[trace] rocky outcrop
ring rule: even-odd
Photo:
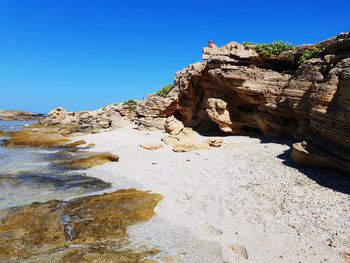
[[[136,110],[137,118],[136,122],[142,127],[148,129],[156,128],[157,129],[163,130],[166,117],[171,116],[175,112],[176,108],[176,102],[177,92],[171,92],[165,97],[155,94],[151,94],[144,99],[144,100],[139,102]]]
[[[183,123],[175,118],[174,116],[170,116],[165,120],[164,129],[169,135],[161,140],[164,142],[164,143],[173,147],[173,152],[187,152],[200,149],[208,149],[211,147],[221,147],[223,143],[223,138],[218,138],[212,137],[207,139],[206,141],[202,141],[198,133],[193,130],[192,128],[184,127]]]
[[[106,153],[99,153],[86,157],[74,158],[74,156],[71,156],[71,158],[67,160],[60,160],[55,163],[54,162],[54,166],[61,168],[64,168],[70,170],[84,170],[88,169],[92,167],[99,166],[109,162],[115,162],[119,161],[119,156],[108,152]]]
[[[173,116],[171,116],[167,118],[164,124],[164,126],[165,132],[166,132],[172,135],[176,135],[180,133],[183,130],[184,126],[182,122],[178,120]]]
[[[148,220],[154,215],[154,208],[163,197],[157,194],[129,189],[102,195],[89,196],[73,199],[69,201],[59,201],[55,200],[44,203],[34,203],[28,206],[18,207],[0,211],[0,262],[7,262],[128,262],[140,262],[149,256],[155,255],[161,251],[157,249],[149,249],[145,245],[139,246],[130,243],[127,239],[126,228],[130,225]]]
[[[72,141],[69,137],[70,131],[71,126],[59,126],[49,127],[37,124],[25,128],[20,131],[14,132],[7,134],[10,137],[4,141],[4,145],[10,148],[15,147],[35,147],[42,148],[63,147],[71,145]]]
[[[112,104],[98,110],[92,111],[71,112],[67,112],[64,108],[60,107],[53,110],[49,113],[47,117],[41,120],[41,124],[46,126],[65,125],[69,125],[75,128],[75,132],[91,133],[89,132],[99,132],[120,127],[124,125],[125,119],[130,119],[133,117],[134,113],[129,105],[123,104],[118,104],[116,105]]]
[[[343,33],[335,37],[313,45],[304,45],[288,51],[284,51],[275,57],[262,56],[238,43],[232,42],[218,49],[204,48],[203,53],[204,61],[189,66],[176,74],[171,97],[167,98],[167,103],[162,105],[160,113],[154,112],[153,117],[162,117],[174,115],[186,126],[205,133],[250,134],[260,133],[266,136],[285,136],[304,142],[294,145],[292,157],[295,162],[305,165],[318,165],[350,171],[350,33]],[[317,54],[300,66],[298,61],[309,48],[317,48]]]
[[[0,110],[0,120],[10,121],[13,120],[33,120],[38,118],[43,117],[43,114],[32,113],[28,112],[11,110]]]

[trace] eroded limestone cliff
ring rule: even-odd
[[[299,164],[334,168],[350,171],[350,33],[342,33],[335,37],[316,44],[299,46],[292,50],[284,51],[276,57],[269,57],[259,54],[252,48],[248,48],[240,44],[233,42],[216,49],[204,48],[203,53],[203,61],[189,66],[176,74],[173,89],[167,98],[159,98],[156,104],[153,95],[140,104],[137,112],[141,118],[154,111],[154,105],[161,104],[159,114],[153,114],[151,118],[162,118],[173,114],[187,126],[203,132],[221,132],[231,134],[246,134],[259,133],[269,136],[287,136],[301,141],[293,146],[292,159]],[[305,52],[317,48],[317,53],[303,64],[298,63]]]

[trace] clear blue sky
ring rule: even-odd
[[[233,41],[269,42],[279,40],[284,40],[294,44],[311,43],[325,39],[344,31],[350,31],[350,0],[326,0],[312,1],[308,0],[282,1],[213,1],[186,0],[166,1],[150,0],[146,1],[118,0],[0,0],[0,109],[20,109],[38,112],[46,112],[57,106],[63,106],[70,110],[95,109],[110,103],[120,102],[132,98],[140,98],[173,81],[174,73],[192,63],[201,60],[201,50],[211,38],[220,45]]]

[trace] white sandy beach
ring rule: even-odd
[[[176,262],[343,262],[341,253],[350,251],[350,196],[336,184],[342,184],[342,178],[335,178],[333,187],[322,186],[315,178],[322,178],[320,170],[304,169],[305,174],[284,163],[283,153],[290,148],[287,144],[263,142],[259,139],[242,136],[225,137],[223,147],[177,154],[168,146],[152,151],[141,148],[140,143],[158,143],[166,134],[162,132],[138,131],[129,126],[116,131],[82,136],[78,138],[97,145],[91,151],[108,151],[119,155],[120,161],[88,169],[87,174],[112,183],[114,187],[108,191],[127,188],[135,188],[159,193],[165,197],[156,208],[156,215],[150,221],[132,226],[128,230],[130,239],[136,243],[160,248],[163,252],[155,258],[164,261],[167,257]],[[327,178],[331,173],[326,171],[322,174]],[[247,255],[242,247],[246,249]]]

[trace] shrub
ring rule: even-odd
[[[254,47],[254,43],[250,42],[243,42],[243,45],[246,50],[249,50],[253,48]]]
[[[157,94],[158,95],[162,97],[166,97],[173,88],[173,86],[169,84],[165,86],[158,91]]]
[[[318,54],[319,50],[318,48],[314,47],[310,48],[308,48],[308,49],[304,51],[299,59],[298,63],[301,65],[305,63],[308,59],[310,59],[314,57]]]
[[[329,64],[321,64],[319,69],[321,73],[325,76],[329,73],[330,70],[334,68],[335,64],[331,63]]]
[[[130,99],[130,100],[123,102],[123,105],[126,105],[130,106],[130,109],[135,112],[136,112],[136,110],[137,102],[134,100]]]
[[[274,58],[276,58],[281,52],[294,49],[296,47],[284,41],[277,41],[279,42],[275,42],[267,44],[256,44],[254,47],[254,49],[259,55]],[[244,45],[248,47],[250,44],[251,43]]]

